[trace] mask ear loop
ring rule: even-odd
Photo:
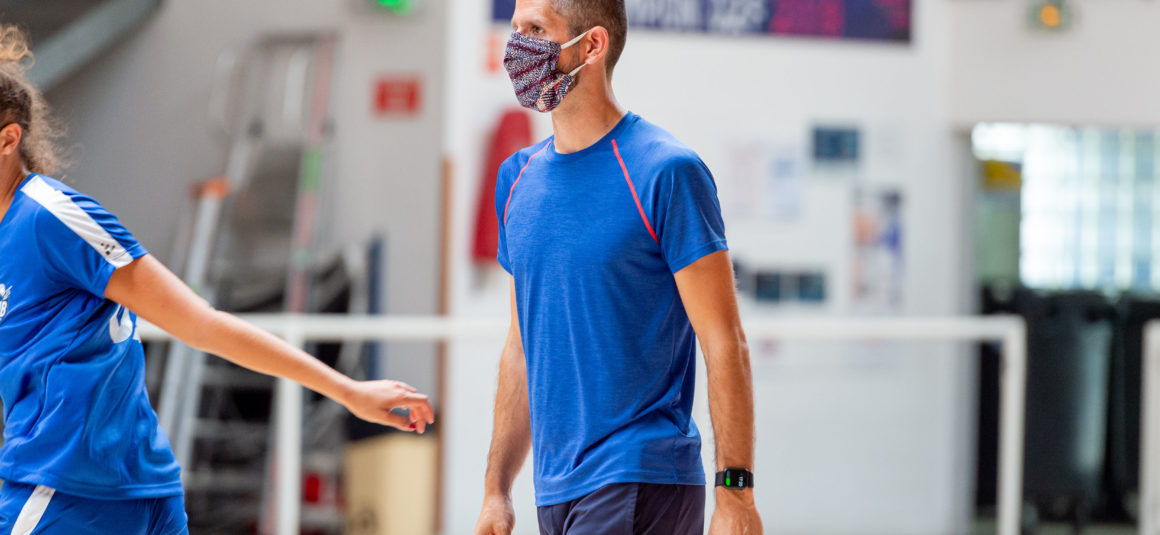
[[[568,48],[574,45],[578,42],[589,33],[590,33],[592,29],[589,29],[562,45],[560,50]]]

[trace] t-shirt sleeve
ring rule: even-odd
[[[658,205],[661,209],[658,214],[657,225],[658,238],[662,251],[672,273],[676,273],[704,256],[727,249],[724,226],[714,180],[706,165],[697,158],[683,158],[668,167],[660,178],[658,193]]]
[[[497,260],[503,269],[512,274],[507,248],[506,229],[506,222],[505,218],[507,206],[513,183],[516,179],[516,175],[513,171],[516,167],[514,159],[518,156],[514,155],[503,162],[500,166],[496,182],[495,200],[496,216],[498,220],[498,235]]]
[[[50,278],[65,286],[86,291],[96,296],[103,296],[110,278],[115,271],[148,253],[116,217],[91,198],[57,192],[41,204],[46,208],[37,216],[37,238],[44,268]]]

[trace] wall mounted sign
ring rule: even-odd
[[[852,272],[854,285],[852,298],[854,310],[860,313],[900,313],[905,305],[904,294],[905,284],[903,209],[903,196],[898,190],[890,188],[859,186],[855,192],[853,212],[853,229],[854,243]]]
[[[737,35],[805,36],[841,39],[857,39],[906,43],[911,40],[912,14],[912,0],[625,0],[630,22],[635,27],[666,31]],[[514,10],[515,0],[493,0],[492,18],[498,22],[509,22]]]
[[[420,110],[422,105],[422,83],[420,78],[416,76],[385,76],[376,80],[374,91],[374,100],[373,105],[375,113],[380,116],[409,115],[417,114]]]
[[[813,150],[815,163],[826,164],[857,164],[860,158],[861,134],[857,128],[817,126],[813,131]]]

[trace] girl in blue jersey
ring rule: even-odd
[[[259,372],[288,378],[341,403],[357,416],[373,422],[422,433],[434,417],[426,397],[403,383],[392,381],[355,382],[307,354],[227,314],[215,311],[147,252],[113,216],[92,199],[47,176],[54,166],[53,136],[41,97],[24,79],[24,66],[31,57],[22,34],[13,27],[0,26],[0,389],[6,427],[0,457],[0,534],[57,534],[163,535],[187,533],[179,468],[149,402],[144,381],[144,356],[136,329],[137,313],[189,345]],[[392,413],[392,409],[408,409],[409,418]]]

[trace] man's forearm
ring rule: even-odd
[[[500,426],[498,420],[494,433],[488,458],[488,465],[485,482],[485,495],[490,496],[500,495],[505,496],[510,494],[514,481],[527,457],[531,444],[530,433],[525,425],[521,430],[519,424]],[[497,411],[501,409],[497,402]],[[497,413],[497,420],[501,416]]]
[[[753,469],[755,436],[754,429],[754,407],[752,379],[748,347],[743,338],[705,345],[709,387],[709,401],[716,446],[716,459],[718,471],[728,468]]]
[[[509,339],[509,347],[505,349],[501,362],[500,376],[495,406],[494,428],[485,482],[485,492],[487,496],[508,495],[515,479],[525,461],[531,446],[530,417],[528,403],[525,366],[523,360],[523,356],[512,350]]]

